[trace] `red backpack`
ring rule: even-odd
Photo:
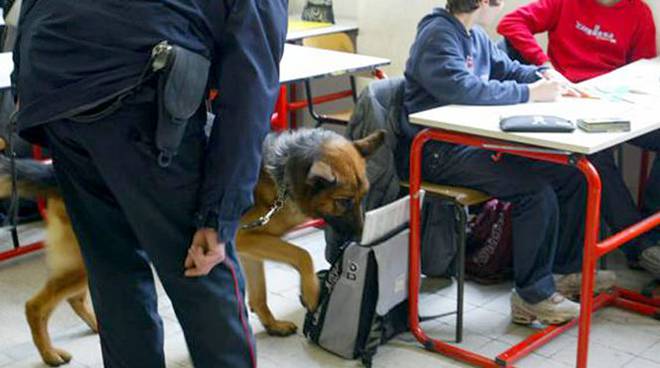
[[[492,199],[483,205],[481,212],[468,222],[468,232],[466,248],[466,259],[465,270],[468,277],[477,282],[485,284],[492,284],[501,282],[510,278],[512,273],[512,236],[511,203]]]

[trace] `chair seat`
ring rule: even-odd
[[[462,187],[441,185],[426,182],[422,182],[421,187],[423,189],[427,192],[433,194],[449,198],[458,203],[464,206],[469,206],[479,204],[491,199],[491,196],[479,191]],[[402,181],[400,186],[409,187],[409,183],[406,181]]]
[[[353,113],[352,109],[348,110],[340,111],[339,112],[328,114],[324,114],[322,115],[324,119],[329,119],[338,122],[343,122],[347,124],[348,124]]]

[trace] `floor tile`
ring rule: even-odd
[[[419,312],[420,316],[436,316],[451,313],[455,313],[457,309],[457,304],[455,298],[448,297],[437,294],[421,294],[419,300]],[[478,307],[468,304],[464,304],[464,315],[476,309]]]
[[[268,303],[276,318],[293,321],[300,327],[297,333],[285,338],[268,336],[254,314],[250,313],[250,323],[257,339],[259,367],[265,368],[283,368],[360,367],[359,362],[338,357],[308,342],[301,332],[305,311],[299,300],[299,277],[296,271],[284,264],[266,263],[266,272],[268,279]],[[48,273],[42,251],[0,265],[0,368],[44,368],[32,340],[24,316],[24,304],[46,280]],[[642,368],[660,368],[660,322],[615,308],[607,308],[594,315],[589,368],[623,367]],[[531,328],[515,325],[510,322],[510,283],[486,286],[468,282],[466,286],[464,342],[456,346],[490,356],[500,353],[536,331]],[[70,352],[74,357],[68,368],[103,368],[98,336],[91,333],[65,303],[54,312],[49,328],[55,345]],[[380,347],[373,366],[387,368],[455,368],[467,366],[443,356],[424,350],[410,333],[404,333]],[[567,333],[550,342],[515,365],[522,368],[566,368],[574,366],[578,330],[574,328]],[[165,331],[165,348],[168,367],[181,368],[192,368],[183,333],[161,284],[157,283],[159,311],[162,315]],[[421,315],[429,315],[455,311],[456,283],[441,279],[423,278],[420,301]],[[309,251],[317,269],[326,268],[323,233],[315,230],[303,230],[289,237],[290,241]],[[453,343],[456,315],[451,315],[444,318],[422,323],[428,335]],[[620,282],[630,287],[638,287],[647,279],[643,273],[624,270],[618,272]],[[28,229],[30,239],[39,239],[43,235],[38,225]],[[626,266],[614,257],[612,264],[617,270]]]
[[[598,322],[602,322],[603,324],[620,326],[623,325],[628,326],[647,335],[653,335],[660,339],[660,320],[655,319],[629,311],[611,307],[612,308],[607,308],[597,313]]]
[[[589,367],[598,368],[616,368],[623,367],[636,357],[632,354],[616,350],[610,347],[604,346],[600,344],[592,342],[589,349],[588,361]],[[565,348],[555,354],[551,358],[556,361],[564,364],[573,366],[576,361],[576,346],[566,346]]]
[[[640,355],[641,357],[655,362],[660,364],[660,341],[657,342],[657,343],[653,345],[641,354]]]
[[[480,348],[490,342],[492,338],[478,334],[480,333],[464,331],[463,341],[459,344],[455,344],[455,315],[441,321],[437,320],[423,323],[422,326],[428,336],[438,339],[468,350],[476,349]]]
[[[467,331],[475,332],[479,334],[493,339],[497,339],[501,336],[508,335],[513,331],[520,327],[512,323],[510,315],[505,315],[481,308],[480,308],[467,312],[465,316],[464,326]]]
[[[639,358],[636,358],[630,362],[624,367],[628,368],[660,368],[660,363],[659,363],[649,360],[641,358],[637,357]]]
[[[601,315],[593,320],[591,331],[590,340],[598,343],[604,346],[613,348],[622,351],[628,352],[634,355],[638,355],[650,348],[658,339],[658,335],[653,335],[647,332],[646,327],[650,324],[655,324],[660,323],[649,318],[642,319],[634,318],[629,318],[617,320],[606,319],[606,316]],[[657,326],[660,330],[660,325]]]
[[[374,360],[374,367],[393,368],[413,367],[418,368],[449,368],[470,367],[470,366],[451,359],[434,352],[430,352],[422,349],[420,345],[411,345],[398,342],[394,342],[380,348]]]
[[[4,354],[0,353],[0,367],[4,367],[3,366],[8,364],[14,360],[10,358],[10,357]]]
[[[545,357],[551,358],[561,351],[567,350],[575,353],[577,346],[577,338],[568,334],[564,333],[536,350],[535,353]]]
[[[562,363],[549,359],[537,354],[533,353],[516,363],[514,364],[518,368],[571,368],[573,365],[566,365]]]
[[[43,363],[40,358],[36,357],[32,357],[21,361],[14,362],[7,365],[2,365],[1,368],[47,368],[48,366]],[[70,368],[89,368],[89,366],[84,365],[74,361],[71,362],[63,367]]]
[[[510,295],[509,291],[488,302],[482,305],[482,308],[503,314],[510,315],[511,311]]]
[[[529,328],[525,326],[514,325],[512,324],[504,333],[496,337],[497,340],[508,344],[512,346],[519,343],[529,336],[536,332],[534,329]]]
[[[188,365],[192,366],[189,355],[184,336],[182,333],[176,333],[166,337],[164,343],[166,360],[168,366],[183,366]]]

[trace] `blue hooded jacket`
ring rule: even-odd
[[[214,105],[215,119],[206,150],[204,180],[201,191],[198,218],[194,219],[199,226],[218,226],[220,241],[230,241],[235,234],[240,216],[253,203],[252,192],[259,175],[262,142],[267,133],[279,86],[279,64],[283,51],[287,25],[287,0],[61,0],[55,1],[23,0],[18,37],[14,53],[16,90],[20,108],[18,115],[19,133],[28,138],[37,136],[28,133],[39,125],[70,116],[72,112],[107,99],[136,83],[149,59],[152,47],[164,40],[204,55],[212,61],[210,86],[221,91]]]
[[[503,51],[496,47],[482,28],[475,25],[469,33],[462,23],[445,9],[437,8],[419,23],[416,38],[411,49],[405,72],[405,85],[404,110],[406,115],[433,108],[451,104],[476,105],[502,105],[528,102],[530,90],[526,84],[539,80],[535,73],[540,68],[533,66],[526,66],[510,59]],[[405,139],[411,140],[421,128],[411,125],[405,117],[401,128]]]

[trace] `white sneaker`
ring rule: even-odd
[[[582,273],[571,273],[573,274],[559,275],[553,275],[555,282],[556,291],[569,298],[574,298],[580,295],[581,291]],[[616,280],[616,275],[613,271],[601,270],[596,271],[596,281],[594,287],[594,293],[600,293],[608,290],[614,287]]]
[[[657,245],[646,249],[640,254],[639,261],[639,265],[653,275],[655,278],[660,280],[660,245]]]
[[[564,296],[557,292],[547,299],[535,304],[524,301],[514,289],[511,296],[511,307],[512,319],[514,323],[523,324],[527,325],[532,323],[537,320],[545,324],[561,324],[569,321],[579,316],[580,309],[580,305],[565,298]]]

